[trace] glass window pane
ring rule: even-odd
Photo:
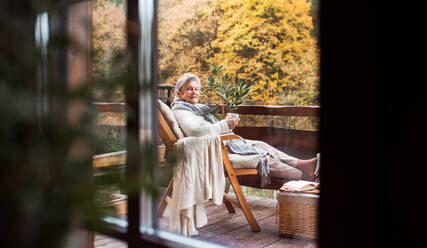
[[[263,247],[266,243],[279,245],[298,241],[277,236],[281,226],[276,221],[276,206],[279,201],[279,189],[288,181],[307,181],[316,189],[310,192],[318,198],[318,162],[319,114],[320,110],[319,83],[318,0],[276,1],[245,1],[223,0],[183,1],[159,0],[158,19],[158,45],[159,85],[172,87],[175,94],[167,98],[159,92],[159,98],[168,104],[175,99],[173,110],[175,119],[185,136],[199,136],[228,133],[230,129],[246,141],[234,146],[232,142],[226,143],[227,153],[233,155],[247,153],[259,156],[255,163],[241,163],[235,156],[231,164],[248,170],[234,173],[225,166],[231,185],[225,184],[232,204],[236,202],[245,209],[245,200],[251,212],[212,203],[205,203],[204,210],[207,214],[207,221],[193,229],[189,223],[193,221],[197,224],[198,219],[184,218],[185,212],[180,212],[181,216],[179,223],[186,227],[177,231],[185,235],[189,232],[198,233],[197,238],[230,245]],[[159,228],[169,229],[176,212],[168,206],[159,221]],[[203,153],[205,158],[210,155],[199,147],[191,153],[182,152],[188,161],[196,157],[192,154]],[[184,177],[181,167],[189,165],[178,161],[175,178]],[[239,124],[226,120],[229,113],[239,114]],[[250,232],[260,230],[271,235],[263,240]],[[316,206],[310,219],[314,224],[311,229],[316,231]],[[230,174],[249,173],[251,168],[253,174],[240,176],[235,181]],[[209,111],[205,110],[195,103],[207,104]],[[315,238],[307,237],[312,240],[304,244],[315,244]],[[192,207],[186,209],[190,215],[195,211]],[[185,76],[187,72],[198,77]],[[183,187],[183,182],[174,182]],[[173,196],[168,201],[176,202]],[[304,218],[302,215],[291,218]],[[182,141],[187,150],[186,141]],[[305,235],[299,233],[291,236]]]
[[[120,1],[94,1],[92,11],[92,41],[93,45],[92,70],[93,81],[92,86],[92,94],[95,106],[97,110],[95,128],[95,143],[93,148],[95,173],[94,179],[96,186],[96,201],[105,208],[103,213],[125,219],[127,215],[127,198],[123,186],[124,174],[126,166],[126,126],[127,120],[125,90],[125,82],[127,73],[126,52],[126,2]]]

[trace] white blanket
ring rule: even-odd
[[[215,135],[213,136],[191,137],[186,137],[181,139],[176,143],[175,147],[178,151],[182,151],[183,160],[178,161],[173,182],[172,202],[170,207],[171,213],[169,223],[169,229],[174,232],[180,233],[184,235],[198,235],[197,229],[207,224],[207,215],[204,207],[204,203],[212,200],[214,204],[221,205],[223,200],[225,184],[225,179],[222,162],[222,156],[219,136]]]

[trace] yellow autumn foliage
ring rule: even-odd
[[[93,92],[95,100],[101,101],[124,102],[123,86],[115,77],[126,71],[126,64],[118,59],[126,47],[126,22],[125,4],[109,1],[99,0],[94,4],[93,19],[93,48],[94,52],[93,59],[93,68],[94,88]]]
[[[262,1],[250,0],[229,0],[219,6],[224,14],[219,23],[217,38],[212,45],[219,52],[209,59],[209,63],[221,63],[230,71],[235,71],[238,76],[254,83],[255,90],[251,95],[254,103],[272,105],[290,104],[286,97],[290,93],[300,90],[308,84],[312,85],[318,82],[317,72],[318,60],[316,41],[310,35],[313,23],[309,15],[310,3],[305,0],[266,0]]]
[[[191,72],[199,75],[204,83],[210,73],[210,65],[223,65],[233,78],[238,77],[254,83],[254,90],[251,94],[252,104],[281,105],[319,105],[319,51],[316,40],[309,34],[314,25],[310,14],[311,1],[301,0],[240,0],[196,1],[184,0],[174,4],[172,0],[160,0],[160,6],[168,6],[168,10],[159,9],[159,71],[161,83],[172,84],[185,72]],[[187,11],[185,16],[180,15],[186,8],[182,6],[188,7],[192,12]],[[216,99],[216,96],[208,95],[209,99]],[[176,20],[172,20],[170,16],[177,16]]]
[[[206,59],[211,55],[213,51],[210,43],[215,39],[217,26],[217,21],[220,15],[212,15],[212,13],[215,1],[209,0],[183,0],[179,1],[165,0],[159,0],[158,42],[159,60],[159,76],[161,84],[165,84],[174,85],[177,79],[186,72],[191,72],[200,76],[207,75],[210,69]]]
[[[316,40],[309,34],[313,27],[313,21],[310,12],[311,1],[302,0],[266,0],[262,1],[250,0],[159,0],[158,45],[159,83],[174,85],[177,79],[185,72],[195,73],[205,82],[210,74],[212,65],[224,65],[224,72],[229,72],[233,78],[238,77],[253,83],[255,91],[251,92],[251,104],[286,105],[319,105],[319,49]],[[93,19],[94,52],[93,67],[95,80],[112,78],[120,72],[126,69],[124,63],[114,63],[115,56],[123,50],[126,44],[125,23],[125,5],[116,1],[97,0],[94,8]],[[115,101],[124,100],[122,87],[111,87],[105,90],[95,86],[95,99],[102,99],[107,91],[113,96],[106,100]],[[211,103],[219,99],[214,95],[202,96],[202,101],[209,98]]]

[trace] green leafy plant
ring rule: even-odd
[[[224,104],[228,110],[233,110],[238,106],[243,104],[249,101],[249,93],[254,90],[251,89],[254,84],[243,79],[236,77],[234,83],[232,82],[232,78],[227,71],[223,76],[219,73],[225,68],[221,65],[217,66],[213,64],[211,74],[208,78],[206,84],[206,95],[214,91],[218,97],[220,102],[217,104]]]

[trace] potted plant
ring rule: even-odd
[[[253,83],[249,82],[236,76],[233,84],[232,79],[228,72],[220,76],[220,72],[224,69],[222,65],[217,66],[213,65],[211,74],[208,78],[206,84],[205,95],[214,92],[219,98],[219,102],[212,109],[212,113],[215,114],[218,112],[220,106],[225,108],[221,109],[221,113],[225,113],[225,112],[238,118],[238,114],[232,112],[240,105],[246,102],[250,101],[249,94],[252,90]]]

